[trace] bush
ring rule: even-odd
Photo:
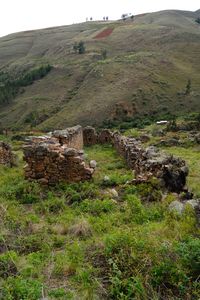
[[[142,200],[150,202],[155,201],[160,201],[162,198],[162,193],[160,189],[159,190],[160,186],[158,180],[154,179],[153,178],[150,182],[139,184],[137,187],[137,192],[139,196]]]
[[[37,206],[37,210],[39,213],[48,214],[53,213],[51,214],[56,214],[64,210],[66,206],[65,201],[63,198],[58,198],[55,196],[51,196],[48,198],[49,199],[42,202]]]
[[[144,223],[147,219],[147,214],[144,207],[139,199],[134,195],[130,195],[126,197],[128,205],[128,206],[130,212],[129,216],[129,220],[130,222],[133,221],[139,224],[140,224]]]
[[[35,69],[31,70],[24,75],[23,75],[16,79],[11,77],[11,75],[7,73],[0,73],[0,104],[6,104],[12,101],[19,93],[20,92],[24,90],[21,88],[29,85],[33,83],[33,82],[42,78],[48,74],[52,68],[53,67],[48,64]]]
[[[77,44],[76,42],[73,46],[73,50],[75,51],[76,54],[78,52],[80,54],[84,54],[85,52],[85,45],[83,41],[81,41]]]
[[[30,234],[32,235],[23,236],[19,236],[16,241],[16,245],[15,245],[17,249],[20,254],[29,254],[33,252],[43,251],[43,250],[48,252],[49,244],[48,240],[49,239],[45,240],[45,235],[43,234]]]
[[[200,265],[200,239],[196,238],[188,238],[188,239],[178,244],[176,250],[179,255],[180,255],[180,259],[183,265],[189,272],[189,276],[190,276],[195,280],[197,279],[199,275]]]
[[[194,21],[199,24],[200,24],[200,17],[199,17]]]
[[[176,260],[174,259],[170,259],[166,258],[168,259],[162,259],[164,260],[152,268],[151,273],[151,280],[152,284],[157,290],[161,291],[161,294],[168,292],[171,290],[173,294],[177,294],[180,295],[185,293],[188,286],[189,279],[186,275],[184,271],[177,264]]]
[[[42,296],[42,285],[39,281],[31,279],[23,279],[19,277],[14,278],[10,277],[3,283],[2,290],[0,293],[0,298],[3,300],[37,300],[41,298]]]
[[[5,253],[0,255],[0,277],[4,278],[8,277],[12,275],[16,275],[17,273],[17,268],[15,263],[17,259],[18,256],[17,255],[14,251],[9,251]]]
[[[93,183],[89,182],[81,182],[79,183],[58,185],[60,186],[57,188],[61,188],[64,192],[65,196],[65,200],[66,199],[68,204],[78,203],[86,199],[91,199],[96,197],[97,195],[98,197],[98,190],[96,186]]]
[[[89,213],[93,215],[97,216],[103,213],[107,213],[113,211],[115,205],[112,200],[98,200],[91,199],[93,200],[84,200],[80,205],[80,210],[83,212]]]
[[[9,181],[8,185],[5,185],[5,188],[1,190],[1,194],[6,198],[10,200],[17,200],[19,203],[24,204],[31,204],[40,201],[41,190],[39,185],[35,182],[28,182],[20,178],[16,178],[16,180],[15,184],[12,184],[14,183]]]

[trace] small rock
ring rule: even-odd
[[[114,189],[109,189],[109,191],[108,191],[113,198],[115,199],[119,197],[118,192]]]
[[[105,182],[109,182],[110,181],[110,177],[108,176],[104,176],[103,182],[104,181]]]
[[[38,182],[43,185],[48,185],[48,180],[44,178],[40,178],[39,180],[38,178]]]
[[[187,205],[187,204],[191,205],[193,209],[195,209],[199,207],[200,207],[200,201],[198,198],[197,200],[193,199],[192,200],[188,200],[185,204]]]
[[[64,155],[67,156],[75,156],[79,153],[78,152],[76,149],[72,148],[66,148],[64,152]]]
[[[183,213],[184,209],[184,204],[176,200],[176,201],[171,202],[169,206],[169,210],[172,211],[174,211],[181,215]]]
[[[95,160],[91,160],[89,164],[91,168],[95,169],[97,165],[97,162]]]

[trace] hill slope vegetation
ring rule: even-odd
[[[183,114],[190,112],[198,111],[200,107],[200,50],[200,26],[195,20],[200,16],[200,12],[177,11],[173,10],[139,15],[124,21],[106,22],[85,22],[85,23],[33,31],[22,32],[6,36],[0,39],[0,71],[12,78],[20,78],[41,67],[51,65],[51,70],[44,77],[34,80],[31,84],[24,87],[12,100],[0,105],[0,115],[1,127],[9,127],[15,129],[34,127],[44,130],[49,130],[56,127],[61,128],[79,123],[83,125],[91,124],[97,126],[106,121],[128,121],[138,116],[147,117],[160,117],[170,113]],[[86,51],[82,54],[77,53],[73,47],[81,41],[84,42]],[[189,79],[192,83],[188,93],[186,88]],[[1,87],[6,83],[0,81]]]

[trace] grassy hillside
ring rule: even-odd
[[[88,124],[99,125],[106,120],[130,120],[139,115],[147,117],[170,113],[183,114],[187,112],[198,111],[200,107],[200,70],[200,26],[194,20],[199,16],[199,12],[175,11],[162,11],[135,17],[131,20],[112,22],[89,22],[67,26],[18,33],[9,35],[0,39],[0,70],[16,76],[23,74],[41,66],[49,64],[54,67],[45,77],[24,88],[22,93],[18,94],[12,102],[0,106],[0,119],[2,127],[10,127],[16,129],[35,126],[39,129],[48,130],[52,128],[69,126],[79,123],[84,125]],[[75,54],[72,46],[80,41],[84,41],[87,50],[84,54]],[[97,38],[98,34],[109,28],[113,30],[107,37]],[[191,78],[191,92],[185,96],[187,80]],[[32,114],[36,120],[34,124],[26,122]],[[106,58],[101,55],[106,50]]]
[[[117,154],[111,146],[102,146],[98,145],[85,149],[89,159],[96,159],[98,165],[93,181],[76,184],[61,184],[51,189],[43,188],[36,183],[24,181],[22,155],[19,142],[15,142],[13,146],[19,158],[19,166],[12,168],[0,167],[0,300],[36,300],[46,298],[50,300],[82,299],[84,300],[97,299],[178,300],[199,299],[200,294],[199,275],[199,257],[200,251],[199,228],[194,212],[188,207],[182,215],[177,214],[168,210],[169,204],[176,199],[177,195],[171,194],[163,196],[157,185],[157,181],[152,181],[152,187],[147,184],[138,185],[128,184],[127,180],[133,179],[132,171],[128,170],[123,160]],[[192,167],[190,176],[191,182],[199,171],[199,146],[190,148],[190,153],[185,149],[180,147],[172,150],[182,156],[188,158]],[[110,180],[105,182],[104,175],[109,176]],[[150,196],[155,200],[149,203]],[[198,182],[196,186],[199,192]]]

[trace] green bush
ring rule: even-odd
[[[48,252],[51,242],[47,236],[43,233],[39,233],[37,234],[30,234],[25,236],[21,235],[16,239],[15,246],[19,253],[22,254],[28,254],[33,252],[44,251]]]
[[[179,243],[176,250],[180,257],[181,262],[188,273],[189,271],[189,276],[190,276],[195,280],[198,278],[200,269],[200,239],[198,238],[193,238],[191,237],[186,240]]]
[[[97,187],[93,183],[89,182],[79,182],[81,183],[67,184],[62,184],[57,188],[61,188],[64,192],[65,198],[66,199],[68,204],[78,203],[86,199],[91,199],[97,197],[99,193]]]
[[[12,251],[8,251],[5,253],[0,255],[0,277],[4,278],[8,277],[12,275],[16,275],[17,274],[17,270],[16,263],[18,257],[16,253],[17,252]]]
[[[154,287],[163,294],[167,293],[166,292],[170,293],[169,291],[170,289],[173,294],[181,295],[185,294],[188,287],[189,279],[185,273],[183,269],[181,269],[176,260],[167,258],[161,262],[153,267],[151,271],[151,280],[153,287]]]
[[[199,24],[200,24],[200,17],[199,17],[194,21]]]
[[[51,290],[48,292],[48,297],[49,295],[50,299],[57,299],[66,300],[64,299],[68,300],[73,299],[73,293],[70,291],[65,291],[65,289],[63,288],[58,288]]]
[[[0,73],[0,104],[7,104],[11,102],[19,93],[19,92],[23,92],[23,87],[27,86],[33,83],[33,82],[42,78],[48,74],[52,68],[53,67],[49,65],[45,65],[38,68],[31,70],[25,74],[20,76],[16,79],[9,74],[7,73]]]
[[[9,184],[4,186],[6,187],[4,189],[2,188],[1,192],[3,196],[10,200],[17,200],[19,203],[24,204],[30,204],[35,203],[40,201],[41,191],[40,185],[35,182],[28,182],[19,178],[19,180],[16,180],[15,184],[12,183],[14,182],[9,182]]]
[[[90,200],[84,200],[84,201],[80,203],[80,210],[83,212],[89,213],[96,216],[103,214],[101,213],[106,213],[110,212],[114,210],[115,205],[112,200],[104,199],[106,200],[97,200],[94,199]]]
[[[160,189],[160,185],[158,181],[159,180],[153,179],[149,182],[140,184],[137,186],[137,192],[139,196],[142,200],[150,202],[155,201],[160,201],[162,198],[162,193]]]
[[[58,197],[51,195],[53,196],[51,196],[47,198],[49,199],[45,200],[38,205],[37,206],[37,211],[40,213],[44,214],[49,213],[56,214],[64,210],[66,206],[65,201],[63,198],[56,198]]]
[[[146,299],[146,293],[141,278],[138,276],[130,275],[130,277],[125,277],[123,272],[120,269],[116,262],[114,262],[111,258],[109,262],[110,263],[111,271],[111,275],[110,279],[111,283],[110,290],[110,298],[120,300],[124,299],[128,300],[135,299]]]
[[[0,291],[0,298],[3,300],[36,300],[41,299],[42,295],[42,285],[39,281],[31,279],[23,279],[19,277],[14,278],[10,277],[5,281],[3,282],[2,291]]]

